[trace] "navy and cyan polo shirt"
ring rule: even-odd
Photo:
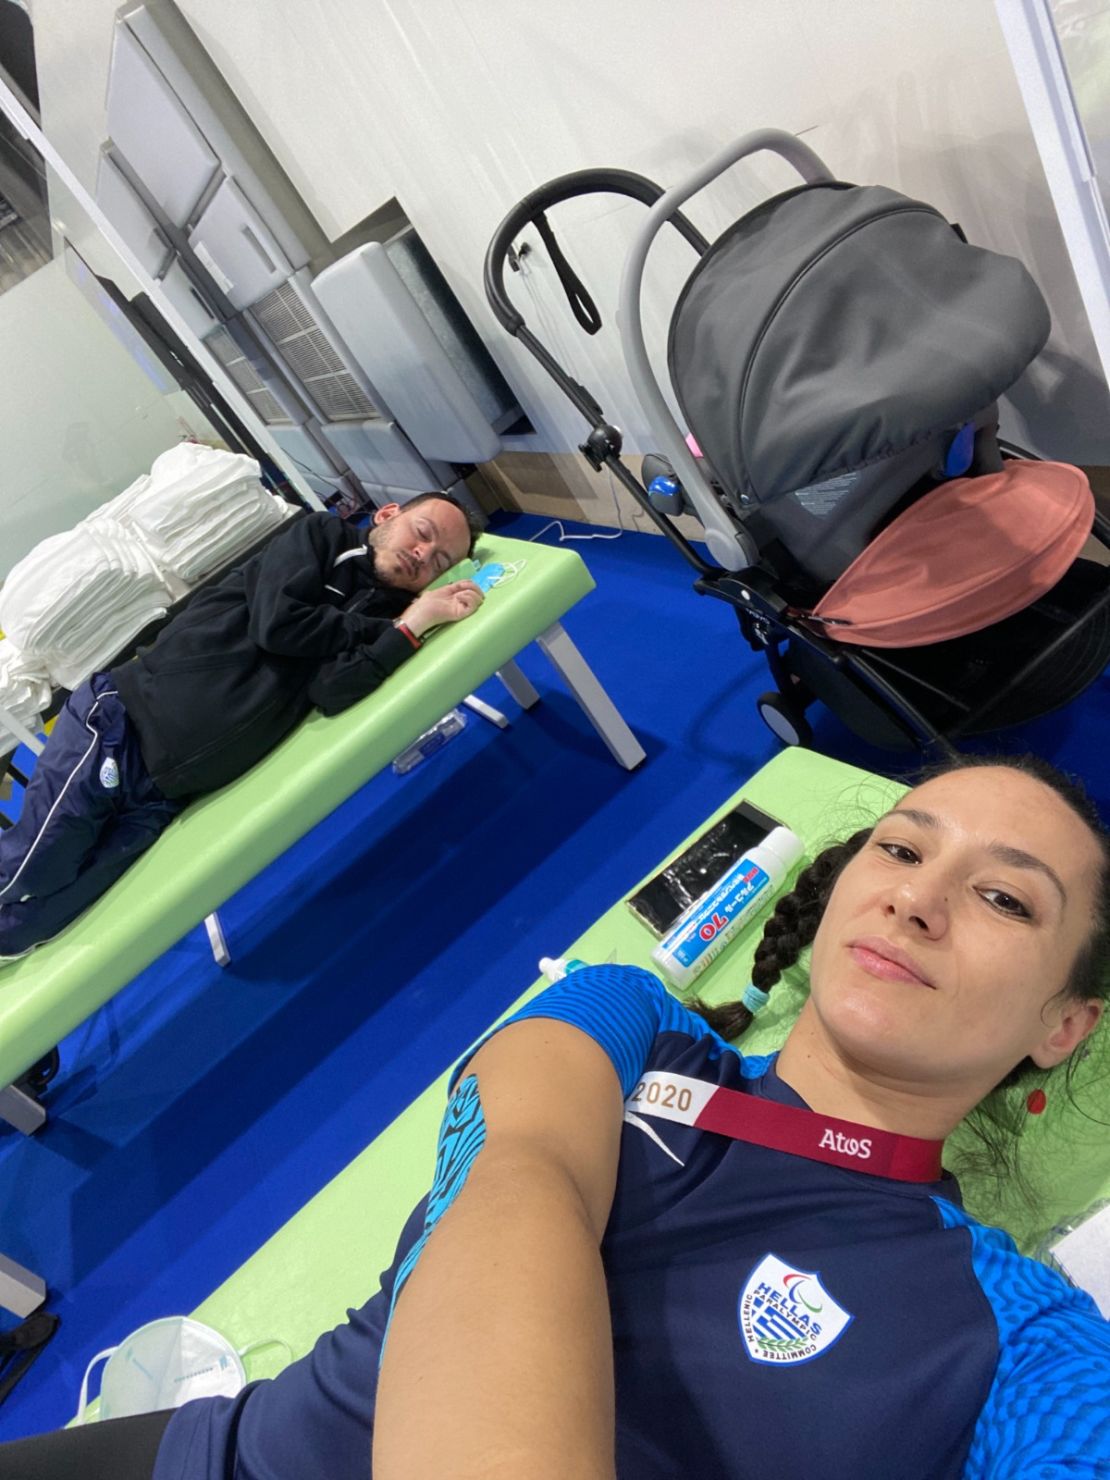
[[[1049,1269],[1020,1255],[1007,1235],[979,1224],[962,1209],[956,1182],[905,1183],[825,1164],[636,1113],[635,1089],[646,1070],[661,1070],[794,1105],[803,1103],[776,1073],[773,1057],[742,1056],[639,968],[609,966],[581,969],[532,1001],[514,1019],[550,1017],[579,1027],[606,1050],[620,1077],[627,1104],[614,1202],[602,1249],[613,1321],[619,1480],[765,1480],[934,1480],[1061,1480],[1110,1474],[1110,1328],[1091,1300]],[[162,1442],[154,1480],[298,1480],[315,1473],[337,1480],[368,1476],[377,1369],[394,1291],[417,1261],[428,1226],[444,1215],[482,1138],[464,1123],[469,1085],[459,1068],[451,1137],[442,1136],[437,1186],[409,1219],[379,1293],[276,1379],[254,1384],[236,1399],[198,1400],[173,1416]]]

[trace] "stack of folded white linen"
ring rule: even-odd
[[[259,464],[249,457],[185,441],[158,457],[148,476],[139,479],[92,518],[115,518],[135,532],[163,574],[192,586],[280,524],[293,510],[291,506],[267,493],[259,480]]]
[[[252,545],[294,512],[291,506],[266,492],[259,480],[259,466],[252,458],[191,443],[181,443],[157,458],[150,471],[71,530],[41,542],[10,573],[0,589],[0,626],[26,660],[36,662],[54,684],[71,690],[118,655],[149,623],[158,619],[195,584]]]
[[[49,675],[42,661],[23,654],[7,637],[0,640],[0,708],[26,729],[37,733],[42,727],[41,713],[50,703],[53,690]],[[0,753],[11,748],[11,737],[0,715]]]
[[[155,563],[130,532],[116,520],[99,518],[41,542],[11,571],[0,590],[0,627],[25,657],[39,660],[54,684],[71,690],[115,656],[149,623],[166,615],[172,597]]]

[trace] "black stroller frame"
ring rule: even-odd
[[[817,155],[793,135],[768,128],[736,140],[675,188],[667,190],[642,175],[618,169],[589,169],[563,175],[532,191],[512,209],[496,230],[485,257],[485,295],[500,325],[522,343],[587,421],[591,429],[579,449],[595,471],[609,470],[696,572],[695,591],[726,602],[736,613],[742,635],[752,649],[765,654],[776,689],[757,701],[763,720],[788,744],[810,744],[812,736],[804,712],[825,685],[820,670],[846,684],[903,739],[878,741],[941,755],[956,754],[955,742],[968,735],[1014,723],[1061,706],[1093,681],[1093,673],[1073,691],[1025,714],[989,725],[989,717],[1017,694],[1110,605],[1110,570],[1103,588],[1046,643],[986,692],[971,700],[905,666],[905,649],[886,650],[840,643],[821,634],[781,594],[742,518],[730,511],[693,456],[659,388],[646,353],[639,307],[643,272],[650,245],[665,224],[675,229],[701,258],[711,245],[679,209],[689,198],[740,159],[767,148],[793,164],[807,185],[834,181]],[[702,523],[714,564],[704,558],[622,460],[622,435],[590,392],[563,369],[530,330],[506,294],[504,269],[519,270],[514,242],[527,227],[534,227],[544,242],[579,325],[590,335],[601,327],[600,314],[560,250],[545,213],[576,197],[607,193],[632,197],[650,209],[629,250],[621,285],[618,321],[626,364],[637,395],[691,511]],[[1110,550],[1110,522],[1096,512],[1094,532]],[[931,700],[940,701],[950,712],[944,723],[927,713]],[[1010,443],[998,442],[1003,456],[1033,457]],[[816,685],[794,671],[799,657]],[[900,681],[922,696],[912,698]]]

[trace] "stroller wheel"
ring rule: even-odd
[[[783,743],[790,746],[810,747],[812,743],[812,730],[803,713],[791,703],[778,691],[767,691],[757,699],[757,709],[764,722]]]

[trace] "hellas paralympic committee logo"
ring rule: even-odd
[[[828,1350],[836,1342],[854,1318],[832,1298],[817,1273],[797,1269],[768,1253],[754,1268],[741,1292],[738,1303],[738,1324],[749,1356],[756,1362],[782,1365],[806,1362]]]

